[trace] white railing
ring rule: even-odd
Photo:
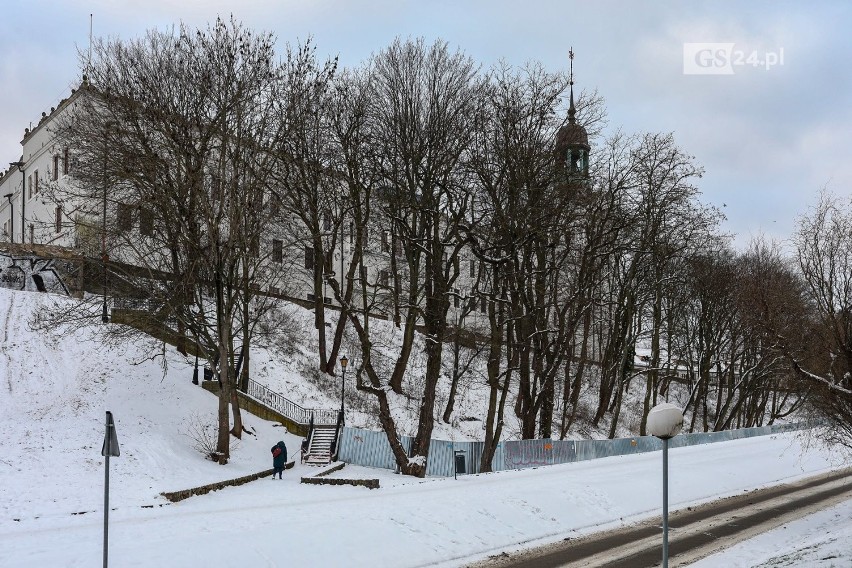
[[[307,409],[262,385],[250,379],[245,393],[286,418],[302,425],[309,425],[312,416],[315,425],[336,425],[338,410],[318,409]]]

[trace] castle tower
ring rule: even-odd
[[[574,53],[571,49],[569,53],[570,65],[569,86],[570,92],[570,103],[568,113],[568,122],[557,132],[555,152],[560,163],[564,165],[570,178],[588,178],[590,147],[588,141],[588,135],[586,129],[576,121],[576,112],[573,93],[573,63]]]

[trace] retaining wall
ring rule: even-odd
[[[178,502],[195,495],[202,495],[231,486],[238,486],[273,474],[274,469],[269,469],[251,475],[209,484],[179,491],[161,493],[165,498],[172,502]],[[285,469],[290,469],[294,467],[294,461],[290,461],[285,464]]]
[[[240,403],[240,408],[265,420],[276,421],[285,426],[289,432],[304,437],[308,435],[308,426],[296,423],[279,413],[267,407],[241,391],[237,391]],[[202,387],[210,392],[218,395],[220,387],[219,382],[215,380],[206,380],[201,382]]]

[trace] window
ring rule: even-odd
[[[62,229],[62,209],[61,205],[57,205],[55,209],[55,232],[60,233]]]
[[[210,173],[210,178],[211,196],[210,194],[211,201],[215,202],[220,200],[220,195],[222,191],[222,180],[218,173]]]
[[[381,252],[390,252],[390,235],[387,230],[383,230],[381,234]]]
[[[139,231],[141,235],[148,236],[153,235],[154,229],[154,216],[152,211],[146,208],[140,207],[139,212]]]
[[[350,244],[354,244],[355,240],[355,227],[354,222],[350,222],[349,229],[349,242]]]
[[[314,302],[316,298],[316,296],[312,293],[308,293],[307,296],[307,300],[310,302]]]
[[[305,247],[305,268],[309,270],[314,270],[314,249],[311,247]]]
[[[29,236],[30,244],[34,244],[34,225],[30,223],[29,228]]]
[[[66,175],[70,172],[69,151],[66,147],[63,152],[63,174]]]
[[[487,302],[485,297],[483,296],[481,299],[481,303],[480,310],[483,314],[487,312]]]
[[[53,165],[52,178],[54,181],[58,180],[59,176],[59,164],[60,158],[58,154],[53,156]]]
[[[453,299],[453,306],[456,308],[460,307],[460,293],[459,289],[455,288],[452,289]]]
[[[34,195],[38,194],[39,190],[39,174],[38,170],[35,170],[33,174],[34,178],[33,177],[34,182],[33,193]]]
[[[389,285],[389,272],[386,270],[381,270],[379,274],[379,282],[380,286],[384,287],[388,287]]]
[[[475,261],[476,260],[472,259],[469,262],[469,277],[473,278],[474,276],[475,278]]]
[[[117,205],[116,220],[118,231],[124,232],[132,229],[133,221],[133,207],[124,203],[120,203]]]
[[[8,236],[8,221],[4,221],[3,226],[3,232],[5,236]]]
[[[283,262],[283,241],[276,239],[272,239],[272,261],[280,263]]]
[[[27,179],[27,195],[28,199],[33,197],[33,178],[32,174],[30,174]]]
[[[331,215],[330,211],[325,211],[323,214],[322,223],[324,232],[330,232],[332,223],[331,222]]]
[[[274,217],[277,217],[280,213],[281,208],[280,206],[280,202],[277,196],[271,194],[267,202],[270,214]]]

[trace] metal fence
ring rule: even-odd
[[[662,441],[649,435],[630,438],[597,440],[552,440],[548,439],[509,441],[499,442],[491,463],[493,471],[522,469],[662,450]],[[369,430],[345,427],[340,438],[339,459],[344,462],[360,465],[395,470],[397,466],[385,433]],[[427,476],[454,476],[455,455],[463,456],[464,473],[480,473],[480,464],[484,442],[433,440],[430,443]],[[670,447],[675,448],[767,435],[811,427],[805,424],[786,424],[715,432],[694,433],[678,435],[670,440]],[[409,455],[413,438],[402,435],[401,442]]]
[[[249,380],[246,394],[291,420],[299,424],[308,425],[313,415],[315,425],[336,425],[337,421],[338,411],[325,409],[306,409],[253,380]]]
[[[385,433],[362,429],[344,427],[341,437],[339,451],[339,460],[349,463],[387,469],[398,469]],[[429,459],[427,465],[427,476],[454,476],[455,455],[463,456],[466,473],[479,473],[484,443],[475,441],[449,441],[432,439],[430,443]],[[498,447],[492,460],[492,470],[503,470],[503,442]],[[400,440],[409,455],[413,438],[409,436],[401,436]]]

